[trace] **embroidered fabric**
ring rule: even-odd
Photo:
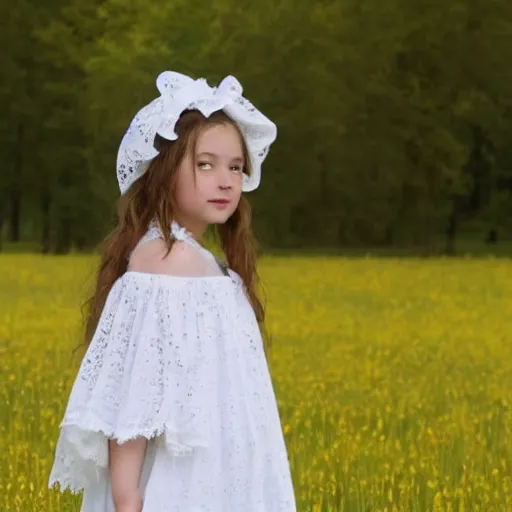
[[[108,460],[107,438],[115,438],[121,443],[139,436],[148,438],[161,434],[165,435],[166,447],[173,456],[189,455],[195,447],[209,446],[211,407],[216,402],[209,395],[214,386],[215,375],[203,369],[211,358],[216,337],[222,334],[216,324],[219,316],[211,314],[211,285],[206,281],[198,279],[186,280],[173,286],[164,286],[156,275],[127,272],[114,285],[109,294],[95,335],[81,365],[61,425],[61,435],[57,443],[55,461],[50,480],[61,482],[76,491],[90,483],[97,475],[95,466],[106,467]]]
[[[61,491],[68,488],[73,492],[84,491],[81,512],[115,512],[108,466],[109,461],[108,440],[112,438],[121,443],[142,435],[148,439],[140,486],[143,494],[143,512],[296,512],[291,475],[274,392],[255,315],[244,293],[242,280],[236,272],[227,269],[228,276],[188,277],[127,271],[114,284],[109,293],[95,333],[78,371],[62,421],[48,484],[51,489],[59,482]],[[188,239],[189,234],[176,223],[173,230],[180,239]],[[144,240],[158,235],[158,230],[152,226]]]

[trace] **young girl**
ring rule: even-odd
[[[174,72],[163,72],[156,81],[161,96],[142,109],[133,120],[119,148],[117,174],[121,192],[118,227],[106,238],[86,330],[87,349],[69,397],[58,440],[48,487],[84,491],[81,512],[291,512],[296,510],[288,459],[259,326],[264,321],[264,310],[256,295],[255,245],[250,224],[250,205],[240,192],[253,190],[259,185],[261,164],[276,136],[276,126],[241,95],[243,89],[234,77],[226,77],[217,88],[210,88],[204,79],[196,80]],[[229,266],[222,263],[199,242],[209,224],[215,223]]]

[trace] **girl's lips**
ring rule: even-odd
[[[229,205],[229,201],[225,200],[221,201],[217,201],[213,200],[212,201],[208,201],[215,205],[218,209],[223,209],[227,207]]]

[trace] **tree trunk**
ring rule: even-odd
[[[446,233],[446,242],[445,251],[447,255],[455,255],[455,242],[457,231],[457,220],[456,209],[455,205],[454,205],[448,221],[448,227]]]
[[[68,194],[71,184],[71,177],[69,169],[65,168],[60,176],[60,186],[61,202],[59,210],[59,218],[56,245],[55,249],[57,254],[64,254],[70,251],[72,243],[71,230],[72,226],[71,219],[71,207],[69,203]]]
[[[15,186],[14,190],[11,193],[10,202],[9,229],[9,240],[12,242],[20,242],[20,228],[21,206],[21,194],[19,189]]]
[[[46,186],[42,192],[41,199],[42,228],[42,237],[41,241],[42,253],[45,254],[49,253],[51,244],[50,239],[50,207],[51,201],[50,192]]]
[[[7,198],[4,198],[0,204],[0,253],[3,249],[3,235],[2,237],[4,223],[7,216],[7,209],[8,205]]]
[[[63,218],[60,223],[60,226],[58,232],[56,246],[56,254],[65,254],[69,252],[71,247],[71,224],[69,219]]]
[[[23,177],[23,167],[24,163],[23,158],[23,142],[24,136],[22,123],[20,122],[17,128],[17,136],[15,148],[14,163],[14,172],[10,195],[9,232],[9,240],[13,242],[19,242],[20,238],[21,208],[22,198],[21,189],[21,185]]]

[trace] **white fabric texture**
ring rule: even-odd
[[[140,486],[143,493],[143,512],[295,512],[296,508],[289,464],[277,406],[256,317],[245,294],[243,280],[229,268],[226,275],[190,277],[128,271],[116,281],[110,291],[95,333],[78,371],[60,427],[49,483],[50,489],[58,482],[62,491],[67,488],[76,493],[84,489],[81,512],[114,512],[108,465],[108,437],[122,442],[140,435],[148,439]],[[172,233],[194,245],[187,231],[173,222]]]
[[[154,145],[155,135],[157,134],[170,141],[178,139],[174,129],[182,113],[187,110],[199,110],[205,117],[209,117],[213,112],[223,110],[239,127],[246,143],[251,163],[252,175],[243,174],[242,191],[247,192],[255,190],[261,182],[261,166],[267,155],[271,144],[276,140],[277,128],[275,124],[254,107],[252,103],[242,96],[243,88],[237,79],[230,75],[224,78],[218,87],[210,87],[204,78],[195,80],[183,74],[172,71],[164,71],[157,78],[156,85],[161,95],[139,110],[133,119],[121,142],[117,157],[117,178],[121,193],[124,194],[135,180],[142,176],[152,159],[159,154]]]

